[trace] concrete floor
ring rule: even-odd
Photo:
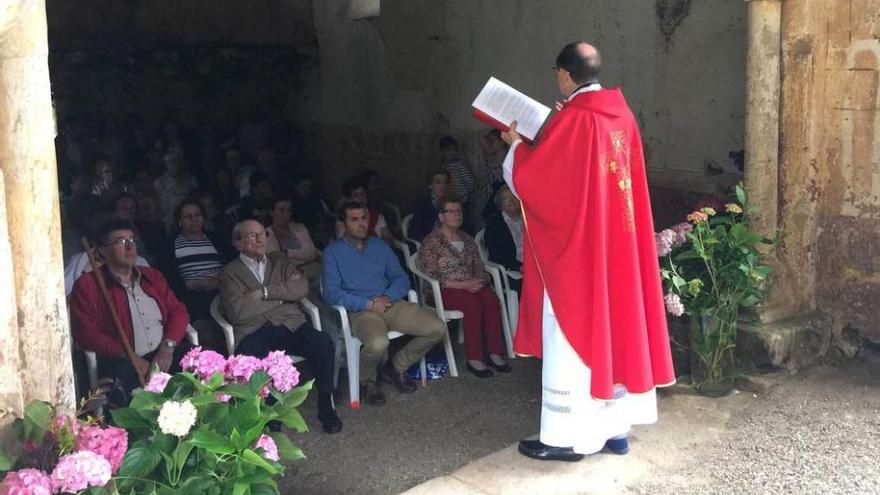
[[[293,464],[281,484],[282,493],[315,494],[496,494],[615,494],[649,495],[672,494],[880,493],[880,361],[874,359],[851,362],[841,367],[819,367],[794,375],[775,375],[763,381],[773,387],[763,395],[742,391],[718,400],[691,395],[684,386],[660,400],[660,424],[636,428],[631,435],[632,452],[627,456],[593,455],[576,464],[531,461],[516,453],[515,442],[537,432],[541,367],[537,360],[517,359],[512,374],[482,381],[465,372],[460,379],[444,378],[407,397],[388,391],[389,402],[383,408],[340,409],[345,426],[341,434],[329,436],[319,432],[290,435],[310,459]],[[313,425],[314,404],[308,401],[302,410]]]

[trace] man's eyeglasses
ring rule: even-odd
[[[447,210],[443,210],[442,213],[448,213],[461,214],[464,212],[460,209],[445,209]]]
[[[103,245],[103,247],[115,246],[127,249],[132,246],[135,246],[137,240],[133,237],[127,238],[123,237],[119,237]]]
[[[250,232],[243,235],[243,240],[254,241],[259,240],[266,239],[269,235],[267,231],[262,231],[260,232]]]

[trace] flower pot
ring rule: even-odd
[[[720,397],[729,394],[733,389],[735,378],[735,365],[734,354],[736,338],[736,320],[738,313],[738,307],[720,307],[708,315],[691,318],[691,372],[693,388],[700,394],[711,397]]]

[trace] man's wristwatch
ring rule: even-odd
[[[166,339],[162,341],[160,345],[163,347],[165,347],[173,350],[177,345],[177,343],[172,339]]]

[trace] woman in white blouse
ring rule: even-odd
[[[303,224],[292,221],[292,199],[284,197],[275,199],[272,217],[272,225],[267,228],[266,252],[282,251],[286,252],[289,259],[311,280],[315,279],[321,270],[318,252],[307,229]]]

